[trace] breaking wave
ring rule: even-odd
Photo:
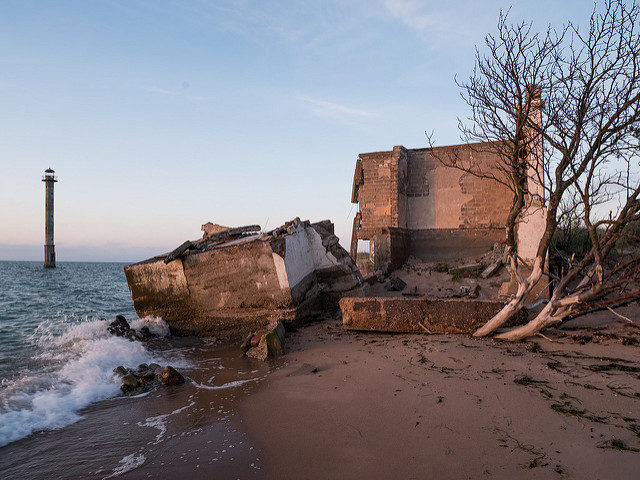
[[[57,320],[41,323],[29,340],[36,348],[37,353],[32,358],[33,367],[17,373],[14,377],[0,381],[0,447],[39,431],[60,428],[76,422],[82,417],[79,411],[90,404],[120,394],[120,379],[111,371],[119,365],[134,367],[142,363],[168,363],[159,353],[149,351],[143,343],[111,335],[107,332],[108,320],[63,321]],[[150,317],[133,321],[131,327],[137,331],[146,325],[153,334],[160,336],[168,336],[168,325],[160,318]]]

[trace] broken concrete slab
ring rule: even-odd
[[[484,279],[486,279],[493,276],[494,275],[499,271],[503,264],[502,259],[499,259],[489,265],[482,271],[481,276]]]
[[[472,333],[489,320],[504,306],[503,302],[488,300],[425,298],[370,297],[366,298],[344,298],[339,302],[343,317],[343,326],[349,330],[356,330],[401,333],[424,333],[426,328],[430,333]]]
[[[352,295],[363,295],[361,275],[348,253],[333,238],[333,224],[329,221],[313,223],[296,219],[270,232],[250,234],[257,226],[243,227],[221,231],[212,235],[205,234],[203,239],[184,244],[171,255],[162,255],[124,268],[136,312],[141,317],[150,315],[162,317],[169,325],[173,334],[235,338],[265,326],[272,320],[281,318],[294,325],[301,324],[328,308],[336,308],[340,297]],[[229,232],[233,233],[232,239],[219,243],[221,237],[229,238]]]
[[[448,271],[451,275],[458,275],[462,276],[479,274],[484,268],[483,264],[479,263],[471,263],[473,264],[461,265],[449,268]]]
[[[284,341],[285,329],[281,321],[276,321],[271,323],[253,336],[250,342],[252,346],[245,354],[249,357],[265,361],[268,358],[274,358],[284,353]]]

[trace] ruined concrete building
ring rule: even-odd
[[[350,252],[355,259],[360,241],[370,241],[370,266],[375,270],[388,271],[399,268],[410,255],[426,261],[445,261],[480,255],[505,238],[505,225],[514,195],[506,186],[492,180],[478,177],[448,165],[453,158],[457,163],[479,165],[484,172],[493,169],[500,162],[493,143],[477,143],[431,148],[409,149],[396,145],[392,150],[360,154],[355,165],[351,202],[358,204],[359,208],[354,220]],[[534,258],[537,244],[544,227],[544,208],[531,205],[521,218],[518,227],[518,252],[525,260]],[[544,192],[536,180],[535,169],[529,169],[529,190],[544,198]],[[535,122],[541,120],[539,89],[535,89],[536,100],[531,116]],[[541,145],[533,145],[537,149],[536,158],[541,158]]]
[[[339,244],[332,224],[329,220],[313,223],[296,219],[270,232],[261,232],[258,225],[230,228],[211,223],[203,224],[204,238],[194,241],[187,241],[170,253],[162,255],[125,267],[125,273],[136,312],[141,318],[148,315],[160,316],[169,323],[173,334],[182,335],[239,337],[279,319],[288,325],[299,324],[329,309],[336,308],[340,299],[345,296],[362,296],[362,277],[348,254]]]

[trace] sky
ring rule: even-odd
[[[184,241],[201,237],[200,226],[208,221],[231,226],[258,224],[268,230],[296,217],[313,220],[331,219],[343,245],[348,245],[356,206],[349,203],[353,172],[358,153],[391,149],[395,144],[415,149],[426,146],[425,131],[433,132],[436,145],[459,144],[458,120],[469,113],[453,80],[470,76],[476,46],[482,48],[484,35],[495,32],[498,12],[511,6],[510,19],[531,21],[538,30],[570,20],[584,24],[593,6],[593,1],[396,0],[289,1],[243,0],[123,1],[0,0],[0,260],[42,260],[44,236],[44,169],[53,167],[60,181],[55,186],[55,242],[58,261],[136,261],[171,250]]]

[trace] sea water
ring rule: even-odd
[[[204,435],[211,448],[233,436],[228,420],[234,413],[234,400],[267,374],[267,368],[241,356],[236,349],[197,339],[177,339],[170,336],[168,325],[160,318],[138,318],[133,308],[122,263],[59,263],[56,269],[45,269],[40,262],[0,262],[0,478],[23,478],[28,465],[29,478],[112,478],[133,471],[165,471],[164,462],[154,459],[161,451],[173,456],[170,444],[178,437]],[[166,387],[134,397],[122,396],[119,380],[112,370],[119,365],[134,368],[139,364],[152,362],[176,367],[187,376],[187,385],[173,388]],[[149,342],[134,341],[108,334],[107,327],[117,313],[124,315],[135,330],[147,325],[155,337]],[[232,461],[218,453],[226,448],[213,449],[211,457],[235,472]],[[33,451],[46,452],[34,456]]]

